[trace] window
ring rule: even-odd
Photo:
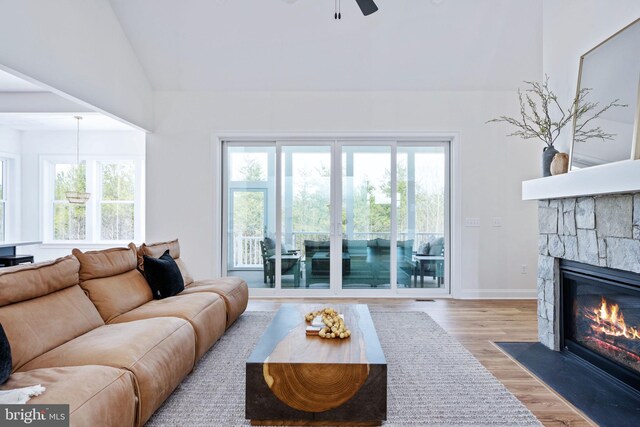
[[[450,139],[396,140],[387,138],[351,137],[343,139],[284,138],[280,141],[225,141],[222,145],[222,229],[223,267],[228,275],[240,276],[260,295],[307,293],[315,295],[343,295],[449,294],[449,147]]]
[[[43,176],[47,177],[44,183],[45,195],[47,202],[43,211],[43,222],[45,229],[45,241],[50,243],[73,242],[102,243],[113,242],[127,242],[141,240],[143,215],[141,203],[143,187],[142,178],[142,160],[135,158],[123,159],[87,159],[79,165],[65,159],[49,159],[44,161],[45,172]],[[68,203],[66,196],[67,191],[88,192],[92,195],[85,205]]]
[[[101,174],[100,181],[101,187],[100,216],[101,240],[134,240],[135,204],[135,166],[132,161],[116,163],[100,163]]]
[[[63,164],[61,163],[54,166],[54,175],[53,222],[53,240],[86,240],[86,205],[72,204],[67,201],[66,197],[66,193],[70,191],[75,191],[86,192],[86,163],[78,165],[72,164]]]

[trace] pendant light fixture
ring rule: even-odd
[[[77,185],[77,191],[69,191],[65,193],[65,195],[69,203],[75,204],[79,204],[83,205],[87,202],[91,195],[90,193],[80,191],[81,189],[79,179]],[[82,116],[74,116],[77,122],[76,143],[76,168],[80,169],[80,136],[80,120],[82,120]]]

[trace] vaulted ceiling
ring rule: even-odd
[[[354,0],[342,0],[342,21],[333,20],[334,0],[115,0],[110,0],[114,11],[155,90],[199,91],[204,90],[235,91],[354,91],[417,90],[438,91],[461,90],[512,90],[524,80],[539,80],[542,72],[542,0],[377,0],[379,12],[363,17]]]

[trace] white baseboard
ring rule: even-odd
[[[460,299],[537,299],[537,291],[534,289],[476,289],[472,290],[466,289],[456,291],[453,298]]]

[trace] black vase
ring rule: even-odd
[[[550,168],[552,161],[554,157],[558,152],[553,146],[547,146],[543,149],[542,160],[542,169],[543,177],[551,176]]]

